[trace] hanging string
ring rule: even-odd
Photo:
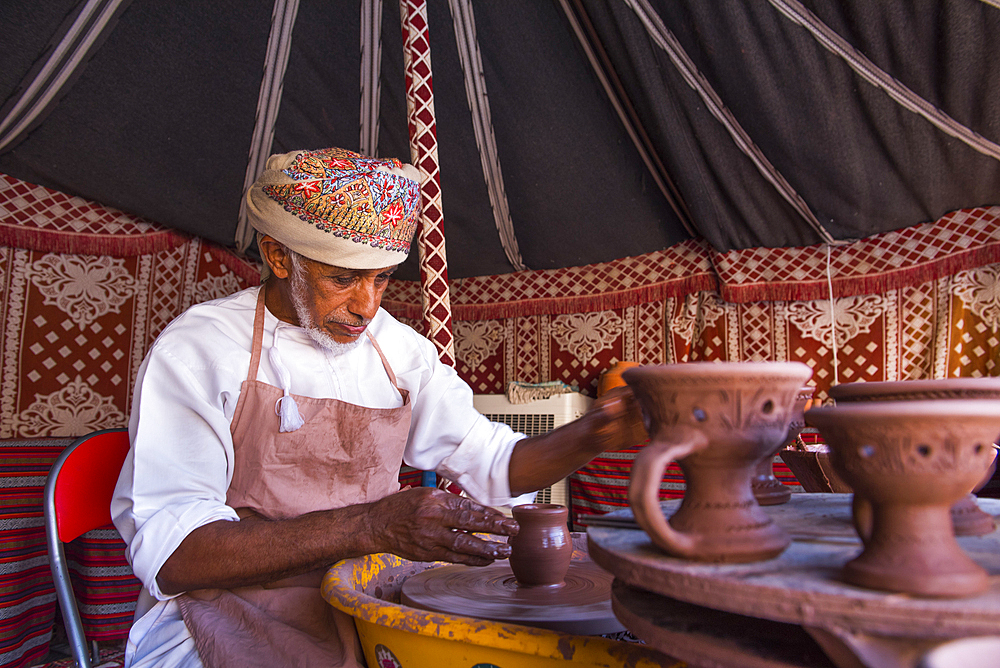
[[[826,270],[828,287],[829,305],[831,324],[830,323],[832,344],[834,386],[839,385],[838,360],[838,347],[836,333],[836,320],[832,279],[831,258],[831,244],[826,244]]]
[[[282,360],[277,346],[280,332],[283,327],[279,324],[275,330],[272,344],[268,351],[269,360],[283,391],[283,396],[275,402],[275,412],[279,417],[279,432],[288,432],[298,430],[304,423],[294,398],[290,392],[291,381],[289,372]]]

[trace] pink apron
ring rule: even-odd
[[[284,519],[315,511],[374,501],[399,490],[398,475],[412,414],[407,390],[398,388],[394,374],[374,338],[369,335],[392,385],[402,394],[403,406],[392,409],[365,408],[337,400],[294,396],[305,425],[295,431],[280,433],[275,407],[283,390],[256,379],[262,346],[264,318],[264,288],[260,289],[256,310],[251,359],[247,380],[243,384],[231,427],[235,454],[233,475],[226,502],[250,522],[254,513],[269,519]],[[178,598],[182,614],[205,668],[274,668],[280,666],[352,667],[365,665],[352,618],[325,602],[318,591],[325,569],[262,585],[226,590],[211,589],[189,592]]]

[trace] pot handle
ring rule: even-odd
[[[676,441],[668,442],[655,440],[640,451],[631,469],[628,494],[629,502],[636,520],[657,546],[670,554],[686,558],[695,558],[699,552],[699,541],[697,536],[678,531],[672,528],[660,508],[659,493],[660,483],[667,468],[671,462],[680,460],[708,446],[708,439],[699,431],[691,429],[684,431]]]

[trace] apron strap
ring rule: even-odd
[[[376,351],[380,357],[384,368],[392,385],[400,394],[405,401],[409,392],[399,388],[396,377],[380,347],[373,335],[366,330],[366,334],[368,338],[373,345]]]
[[[248,371],[247,381],[252,381],[256,380],[257,373],[262,350],[262,343],[264,324],[265,301],[264,299],[265,287],[262,285],[259,290],[256,307],[253,331],[251,358]]]

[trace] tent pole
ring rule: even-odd
[[[422,212],[418,228],[418,244],[420,267],[423,319],[426,335],[436,346],[441,362],[455,367],[454,339],[452,331],[452,315],[449,292],[438,157],[427,12],[425,0],[399,0],[403,41],[404,65],[411,161],[419,171],[422,197]]]

